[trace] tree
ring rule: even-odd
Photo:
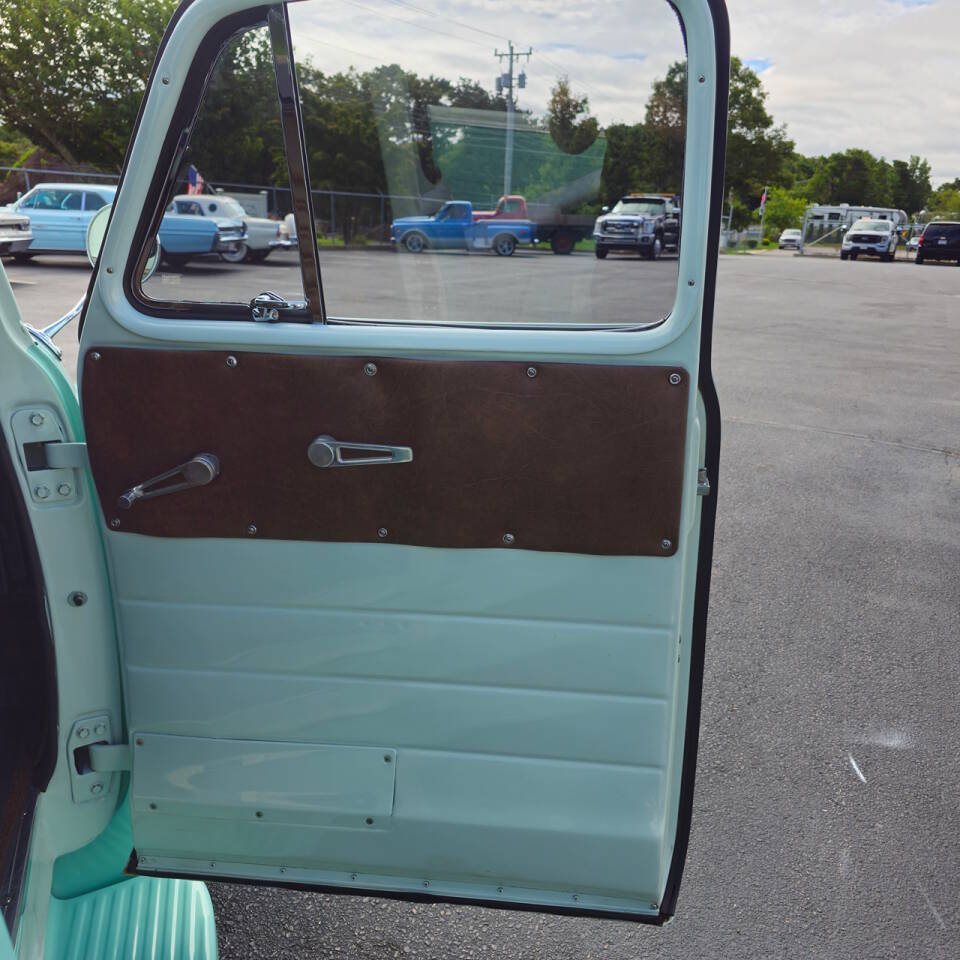
[[[548,128],[555,144],[564,152],[570,154],[580,154],[597,140],[599,129],[597,120],[589,116],[589,102],[587,96],[577,97],[571,91],[568,78],[560,76],[552,90],[547,113]]]
[[[124,156],[150,67],[176,0],[78,0],[68,3],[57,0],[32,0],[28,3],[5,3],[0,21],[0,116],[22,134],[74,166],[80,160],[111,167],[119,166]]]
[[[928,211],[939,214],[949,214],[953,216],[960,216],[960,189],[955,188],[952,184],[945,184],[932,194],[928,207]]]
[[[799,228],[803,225],[804,216],[808,201],[806,197],[780,187],[772,187],[769,192],[765,210],[764,223],[764,234],[769,235],[778,235],[786,228]]]
[[[893,181],[892,200],[894,206],[911,214],[919,211],[925,207],[931,194],[930,173],[930,164],[925,160],[913,154],[908,161],[894,160],[892,166]]]

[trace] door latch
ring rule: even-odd
[[[121,508],[129,509],[139,500],[151,499],[159,496],[209,484],[220,474],[220,466],[218,457],[210,453],[199,453],[187,462],[130,488],[119,497],[118,503]],[[162,484],[169,480],[176,480],[164,486]]]
[[[707,496],[712,492],[707,470],[704,466],[698,469],[697,480],[697,496]]]
[[[302,301],[290,301],[272,291],[266,291],[254,297],[250,302],[251,314],[253,321],[270,322],[277,322],[287,318],[302,321],[307,311],[307,304]]]
[[[327,435],[322,435],[313,440],[308,446],[307,455],[311,463],[321,468],[387,464],[409,462],[413,461],[413,451],[411,447],[374,444],[340,442]]]

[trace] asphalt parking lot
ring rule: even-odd
[[[721,257],[713,360],[724,420],[717,537],[693,832],[677,918],[665,928],[442,905],[423,905],[212,884],[222,958],[461,958],[751,958],[951,958],[960,954],[960,753],[957,748],[960,682],[960,271],[953,267],[762,255]],[[27,321],[41,326],[69,307],[85,288],[87,270],[77,261],[52,260],[8,269]],[[651,264],[546,256],[536,269],[584,272],[600,305],[631,297],[631,278]],[[75,364],[75,328],[66,329],[60,339]],[[346,301],[357,278],[343,280]]]

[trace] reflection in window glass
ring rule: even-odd
[[[603,6],[534,0],[491,6],[474,0],[426,1],[399,5],[391,0],[334,0],[289,5],[317,224],[324,295],[329,316],[482,323],[642,323],[658,321],[670,311],[676,290],[685,125],[686,68],[683,41],[676,15],[663,0],[616,0]]]
[[[303,287],[294,235],[284,217],[292,210],[269,31],[265,25],[236,36],[223,50],[203,96],[184,159],[170,188],[158,238],[162,249],[161,269],[142,287],[147,298],[164,301],[249,303],[254,297],[268,290],[292,300],[303,300]]]

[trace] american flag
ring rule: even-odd
[[[204,180],[195,166],[191,164],[188,171],[188,187],[187,191],[188,195],[199,194],[203,193]]]

